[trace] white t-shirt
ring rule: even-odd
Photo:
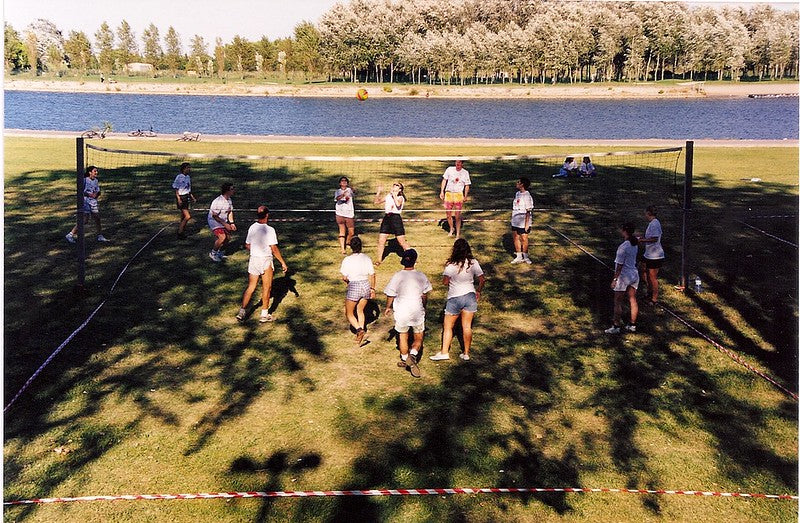
[[[395,322],[401,322],[410,318],[416,320],[408,323],[419,323],[420,318],[424,322],[424,309],[422,301],[422,295],[432,290],[432,286],[425,274],[415,270],[401,270],[394,274],[385,288],[384,293],[395,298],[393,304]]]
[[[475,292],[474,279],[484,274],[477,260],[472,258],[470,267],[467,267],[468,263],[465,263],[462,269],[457,264],[447,264],[442,275],[450,278],[447,295],[447,299],[461,296]]]
[[[525,218],[528,211],[532,211],[534,207],[532,196],[529,191],[517,191],[516,195],[513,202],[511,223],[512,227],[525,228]],[[530,226],[532,221],[532,216],[527,225]]]
[[[579,168],[579,169],[581,173],[590,174],[594,172],[596,170],[594,166],[591,162],[585,163],[582,162]]]
[[[250,257],[272,257],[272,253],[271,246],[278,244],[276,232],[274,228],[265,223],[260,223],[256,222],[249,227],[245,243],[250,245]]]
[[[355,217],[354,208],[354,201],[353,197],[354,195],[352,189],[349,187],[343,190],[340,188],[335,191],[335,215],[351,218]],[[338,199],[341,195],[348,193],[346,198]]]
[[[100,191],[99,180],[96,178],[92,179],[88,176],[84,178],[85,185],[84,186],[84,196],[87,198],[91,198],[88,194],[99,193]]]
[[[172,189],[177,189],[179,195],[183,196],[191,193],[191,183],[190,176],[182,173],[179,173],[176,177],[172,185]]]
[[[367,281],[370,275],[375,273],[372,261],[369,256],[363,253],[355,253],[343,258],[339,272],[351,282],[358,281]]]
[[[654,217],[649,223],[645,233],[645,238],[657,238],[656,242],[644,242],[645,248],[644,257],[653,260],[666,258],[661,242],[662,230],[661,225],[658,219]]]
[[[213,218],[214,215],[218,215],[223,222],[227,221],[229,215],[233,210],[232,200],[225,198],[222,194],[212,201],[211,206],[210,206],[207,219],[209,227],[213,230],[219,228],[223,228],[224,226]]]
[[[401,196],[398,198],[402,201],[399,207],[395,204],[395,201],[392,194],[387,194],[385,198],[384,206],[385,214],[401,214],[405,202],[405,198]]]
[[[630,240],[626,240],[620,244],[617,250],[615,260],[615,264],[622,265],[622,272],[629,272],[631,271],[638,274],[636,267],[636,260],[638,252],[638,247],[631,245]]]
[[[445,192],[459,192],[463,193],[465,186],[471,185],[469,173],[466,169],[457,170],[455,166],[449,166],[443,174],[443,179],[447,180],[445,187]]]

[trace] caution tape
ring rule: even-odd
[[[183,500],[208,499],[284,498],[321,497],[359,497],[382,496],[431,496],[465,494],[526,494],[549,493],[616,493],[650,495],[679,495],[705,497],[738,498],[788,500],[795,501],[800,499],[798,495],[684,490],[610,488],[441,488],[405,489],[336,490],[278,491],[221,492],[205,493],[175,494],[102,495],[92,496],[41,498],[3,501],[4,506],[99,501]]]

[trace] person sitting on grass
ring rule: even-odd
[[[260,277],[262,282],[262,308],[259,321],[262,323],[274,321],[274,316],[268,312],[271,288],[274,272],[273,258],[280,262],[282,270],[286,273],[288,268],[279,250],[275,229],[267,225],[269,210],[264,204],[257,208],[257,221],[250,226],[245,242],[245,248],[250,251],[248,270],[248,284],[243,294],[242,304],[235,318],[242,323],[247,315],[247,309]]]
[[[564,162],[558,173],[553,175],[553,178],[559,178],[564,177],[577,176],[579,167],[575,160],[572,156],[566,157]]]
[[[409,370],[413,377],[419,378],[418,356],[422,346],[425,327],[425,308],[429,293],[432,289],[431,283],[423,273],[414,269],[418,257],[416,249],[407,249],[400,258],[404,269],[394,274],[384,289],[387,299],[384,315],[394,314],[395,329],[398,334],[398,341],[401,361],[396,364],[400,367]],[[413,342],[409,351],[409,337],[408,332],[410,328],[415,332]]]
[[[592,177],[592,178],[596,176],[596,169],[591,160],[589,156],[584,156],[582,162],[579,167],[580,176],[583,177]]]
[[[99,208],[97,200],[101,193],[100,189],[99,180],[97,179],[98,171],[97,167],[93,166],[88,166],[85,171],[84,180],[83,199],[84,223],[88,223],[90,214],[93,218],[96,226],[98,236],[97,237],[97,242],[108,242],[109,240],[103,236]],[[77,223],[66,236],[67,241],[71,243],[76,243]]]
[[[351,239],[350,244],[353,254],[343,259],[340,268],[343,280],[347,285],[345,301],[345,314],[349,323],[356,331],[356,342],[360,347],[365,335],[365,310],[369,299],[375,299],[375,290],[376,278],[372,260],[366,254],[362,253],[362,241],[357,235]]]

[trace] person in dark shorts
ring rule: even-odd
[[[528,236],[532,222],[533,200],[529,191],[530,181],[527,177],[522,177],[516,181],[517,192],[512,205],[512,212],[511,225],[513,240],[515,251],[515,258],[510,262],[513,264],[525,263],[526,264],[533,264],[528,254]]]
[[[190,176],[191,170],[191,165],[187,162],[180,164],[179,173],[174,180],[172,187],[175,191],[177,208],[181,213],[181,220],[178,227],[177,234],[179,238],[185,238],[185,228],[188,222],[191,218],[190,209],[190,204],[197,201],[192,193],[191,180]]]
[[[657,211],[655,206],[648,206],[645,212],[645,216],[649,223],[645,232],[644,236],[638,238],[639,243],[644,244],[644,252],[640,267],[640,273],[642,278],[646,280],[648,289],[648,303],[654,305],[658,302],[659,294],[659,286],[657,276],[659,271],[663,264],[665,257],[665,253],[661,244],[662,228],[660,222],[656,217]]]
[[[378,267],[382,262],[385,245],[389,235],[394,235],[403,250],[407,250],[411,248],[406,240],[404,227],[401,215],[405,202],[404,187],[402,183],[397,182],[393,184],[390,192],[384,196],[380,186],[377,191],[374,202],[376,204],[384,204],[385,215],[380,226],[376,258],[374,263]]]

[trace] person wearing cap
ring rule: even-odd
[[[283,271],[287,273],[288,269],[279,249],[275,229],[268,225],[269,209],[264,205],[257,207],[257,221],[249,227],[245,243],[245,248],[250,251],[250,255],[248,267],[248,284],[243,294],[242,303],[235,319],[243,323],[247,314],[247,308],[258,284],[259,276],[262,282],[262,308],[259,322],[274,322],[274,316],[268,312],[274,269],[273,259],[277,259],[280,263]]]
[[[427,303],[428,294],[432,289],[431,283],[423,273],[414,269],[418,257],[416,249],[406,249],[400,259],[404,269],[394,274],[384,289],[387,299],[384,315],[394,314],[394,327],[398,334],[399,347],[401,360],[398,366],[409,370],[413,377],[420,377],[420,372],[418,366],[418,359],[424,336],[425,322],[425,307]],[[409,328],[413,329],[414,337],[410,347],[408,334]]]
[[[439,197],[444,203],[444,207],[446,211],[446,218],[450,229],[449,236],[459,238],[462,226],[461,214],[464,202],[467,200],[471,184],[469,172],[463,168],[463,161],[459,159],[455,161],[455,166],[448,167],[443,174]]]

